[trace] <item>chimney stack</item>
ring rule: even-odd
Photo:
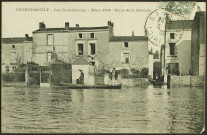
[[[65,29],[69,29],[69,22],[65,22]]]
[[[110,36],[109,34],[110,37],[114,36],[113,30],[113,26],[114,26],[113,22],[109,21],[108,20],[108,25]]]
[[[79,24],[76,24],[76,27],[79,28]]]
[[[112,22],[111,24],[111,21],[108,21],[108,26],[111,26]]]
[[[44,22],[40,22],[39,25],[39,29],[45,29],[45,25]]]
[[[134,31],[132,31],[132,36],[134,36]]]
[[[29,39],[29,35],[27,34],[25,34],[25,40],[27,41]]]

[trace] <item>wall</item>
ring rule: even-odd
[[[20,64],[23,60],[22,51],[22,43],[16,43],[8,44],[2,43],[2,72],[4,73],[6,72],[6,68],[8,65],[9,69],[9,72],[13,72],[13,68],[12,70],[13,65],[15,68],[20,61]],[[15,61],[14,63],[10,63],[12,62],[11,59],[12,61],[12,57],[11,53],[14,52],[16,52],[16,57],[15,59],[14,57]],[[12,48],[12,45],[15,45],[15,48]]]
[[[32,61],[32,43],[33,45],[32,41],[25,41],[23,42],[22,51],[22,59],[23,57],[22,63],[27,64],[27,62]]]
[[[189,86],[194,86],[198,87],[196,86],[200,87],[204,86],[204,83],[205,81],[203,76],[189,76],[191,75],[183,76],[175,76],[171,75],[170,80],[170,87],[174,87]]]
[[[55,47],[55,51],[62,61],[67,61],[68,57],[68,42],[69,38],[68,37],[68,33],[58,33],[44,32],[42,33],[33,33],[33,43],[32,58],[33,62],[40,64],[42,66],[44,66],[48,64],[47,57],[47,51],[53,51],[53,45],[47,45],[47,35],[49,34],[53,34],[53,43]]]
[[[184,30],[181,37],[178,41],[173,39],[170,39],[170,33],[180,34],[173,29],[170,30],[168,30],[168,32],[166,34],[166,44],[165,51],[166,49],[165,55],[166,63],[179,63],[179,71],[184,75],[190,74],[189,73],[189,72],[191,68],[191,29],[184,29]],[[169,43],[176,43],[175,46],[175,54],[173,58],[170,54],[170,48]]]
[[[192,47],[191,51],[192,57],[191,63],[192,61],[192,75],[197,76],[204,76],[205,74],[205,64],[206,58],[205,60],[206,52],[206,24],[205,20],[206,15],[205,14],[207,13],[201,12],[197,12],[194,19],[192,27]]]
[[[192,75],[197,76],[195,75],[199,75],[199,52],[200,48],[199,43],[199,38],[200,34],[199,29],[199,19],[194,19],[194,21],[192,27],[192,37],[191,52],[192,55],[191,59],[192,65],[191,64]]]
[[[205,84],[205,80],[204,76],[191,76],[191,82],[192,86],[204,86]]]
[[[153,67],[154,63],[153,58],[153,54],[149,54],[149,70],[148,75],[152,76],[150,77],[153,78]]]
[[[139,86],[150,85],[148,78],[136,78],[130,79],[126,78],[122,78],[122,81],[121,82],[123,86],[128,87],[134,87]]]
[[[84,57],[87,61],[92,62],[90,61],[95,61],[95,63],[96,67],[100,69],[104,65],[105,65],[107,59],[106,58],[106,57],[108,53],[108,47],[109,31],[97,31],[93,30],[95,31],[85,32],[75,32],[70,34],[69,46],[68,51],[69,60],[72,62],[78,57],[77,54],[77,47],[76,47],[78,43],[83,43],[84,45],[83,50],[84,48]],[[96,45],[96,54],[94,60],[91,59],[93,58],[88,57],[89,55],[89,51],[88,53],[89,47],[89,43],[95,43]],[[91,39],[90,37],[90,33],[94,33],[95,35],[94,39]],[[78,33],[82,33],[83,37],[84,38],[80,39],[78,37]]]
[[[178,57],[179,61],[178,59],[180,66],[182,76],[183,75],[188,75],[191,68],[191,41],[189,40],[186,40],[182,41],[179,45],[178,43],[177,49],[178,47]]]
[[[142,40],[140,41],[128,42],[128,47],[126,47],[124,46],[124,42],[109,42],[109,51],[107,65],[110,68],[116,67],[117,69],[120,68],[135,68],[140,69],[145,68],[143,67],[149,68],[149,60],[148,45],[148,41],[146,40]],[[122,61],[122,53],[125,52],[129,52],[130,56],[130,64],[123,64]]]

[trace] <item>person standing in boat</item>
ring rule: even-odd
[[[78,70],[80,71],[80,75],[79,80],[80,84],[84,84],[84,74],[82,70]]]
[[[114,67],[111,73],[112,83],[112,85],[115,85],[115,69]]]

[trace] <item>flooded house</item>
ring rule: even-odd
[[[32,37],[29,37],[28,33],[27,35],[26,33],[25,37],[21,37],[7,38],[2,38],[2,44],[1,42],[2,48],[2,73],[9,73],[14,72],[18,65],[22,63],[25,64],[30,61],[32,61]]]
[[[183,75],[188,75],[190,70],[191,70],[191,38],[192,26],[193,20],[175,20],[177,21],[172,21],[166,24],[166,38],[165,47],[164,44],[161,48],[161,57],[162,73],[163,75],[165,71],[163,70],[166,70],[166,74],[178,75],[182,74]]]
[[[64,28],[46,28],[46,26],[43,22],[39,24],[39,29],[33,32],[33,51],[32,53],[33,57],[33,61],[40,64],[41,65],[46,65],[51,62],[52,58],[52,54],[55,53],[57,56],[57,58],[68,63],[73,63],[77,58],[82,57],[85,59],[94,66],[98,68],[102,68],[102,63],[106,63],[106,56],[108,52],[108,41],[109,37],[113,32],[113,24],[110,22],[108,22],[108,26],[96,27],[80,27],[77,23],[75,27],[71,27],[69,22],[66,22]]]
[[[135,68],[137,69],[148,68],[149,66],[148,62],[149,64],[148,44],[148,37],[146,36],[134,36],[134,34],[131,35],[133,36],[114,36],[109,39],[109,48],[108,61],[107,63],[110,68],[116,67],[118,69],[130,69]]]

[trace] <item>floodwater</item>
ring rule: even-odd
[[[2,90],[2,132],[5,133],[199,133],[203,130],[204,124],[204,88],[176,88],[172,89],[154,88],[152,86],[146,87],[122,88],[121,90],[105,89],[63,89],[55,90],[48,88],[25,88],[3,87]]]

